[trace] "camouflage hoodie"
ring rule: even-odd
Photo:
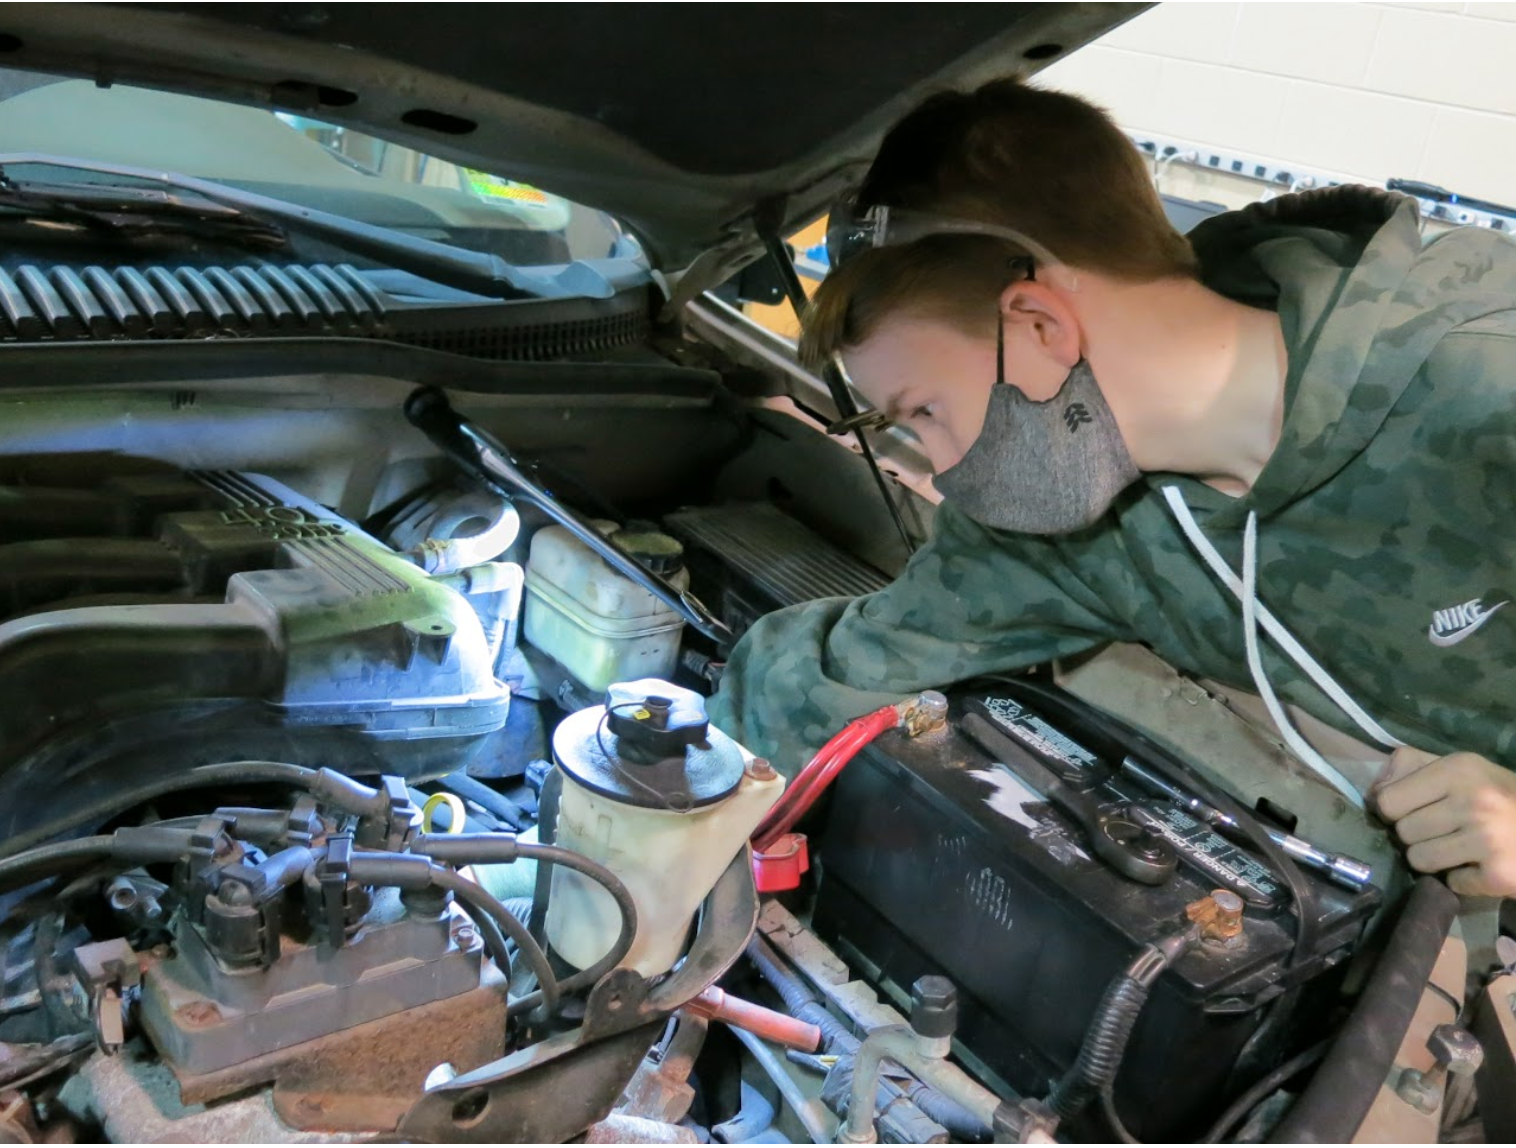
[[[1460,228],[1423,246],[1412,201],[1364,188],[1337,188],[1285,197],[1210,219],[1191,234],[1208,285],[1233,298],[1279,311],[1289,354],[1283,438],[1248,495],[1233,499],[1186,475],[1148,474],[1092,529],[1051,539],[983,528],[944,503],[933,536],[890,587],[857,600],[821,599],[762,618],[735,650],[711,715],[720,726],[790,773],[847,719],[912,691],[1071,656],[1113,640],[1143,643],[1182,671],[1252,690],[1239,605],[1182,534],[1162,488],[1175,487],[1225,564],[1240,571],[1243,527],[1250,511],[1258,515],[1257,596],[1354,699],[1396,737],[1433,752],[1474,751],[1516,769],[1516,602],[1516,535],[1516,242],[1486,231]],[[1357,732],[1345,716],[1268,638],[1261,639],[1262,669],[1281,697],[1342,730]]]

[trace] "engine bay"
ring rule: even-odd
[[[6,393],[13,418],[0,432],[0,942],[0,1131],[22,1141],[209,1141],[961,1142],[1258,1137],[1285,1117],[1279,1090],[1309,1078],[1404,926],[1381,912],[1389,875],[1230,795],[1183,753],[1041,676],[963,684],[901,700],[806,763],[768,763],[709,723],[702,702],[719,680],[723,642],[769,610],[818,597],[865,594],[888,579],[789,493],[820,481],[797,421],[691,386],[697,369],[636,362],[606,376],[674,379],[659,390],[607,384],[585,396],[522,383],[448,392],[469,413],[428,438],[399,418],[414,379],[236,378],[171,388],[120,383],[79,396],[40,387]],[[1416,959],[1433,960],[1452,920],[1445,901],[1425,892]],[[797,438],[786,472],[768,439]]]

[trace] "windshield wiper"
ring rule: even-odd
[[[288,247],[288,234],[283,228],[228,205],[147,188],[40,184],[16,181],[0,176],[0,211],[13,213],[22,220],[69,223],[113,239],[137,240],[142,238],[177,235],[226,241],[257,250],[279,250]]]
[[[146,182],[197,196],[327,240],[349,251],[457,289],[498,299],[582,297],[609,298],[616,290],[605,276],[590,274],[586,264],[574,263],[546,275],[513,266],[502,257],[421,238],[271,197],[180,174],[38,153],[0,153],[0,178],[14,187],[8,168],[25,165],[40,165]]]

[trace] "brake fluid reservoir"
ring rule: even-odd
[[[532,539],[525,583],[524,636],[529,643],[550,656],[592,691],[604,691],[612,682],[667,676],[675,669],[683,626],[682,616],[644,588],[612,569],[594,550],[561,525],[540,529]],[[681,592],[688,587],[690,573],[682,567],[682,547],[675,539],[655,531],[618,530],[614,523],[596,521],[595,526]]]
[[[749,770],[752,757],[733,740],[709,725],[701,695],[660,680],[649,679],[610,686],[607,704],[574,713],[560,724],[554,736],[554,756],[563,776],[555,842],[605,864],[626,884],[638,908],[638,930],[624,965],[647,977],[668,971],[682,953],[695,911],[783,790],[784,779],[775,772]],[[578,969],[590,966],[612,947],[621,926],[615,902],[598,884],[560,866],[553,871],[545,935],[560,956]]]

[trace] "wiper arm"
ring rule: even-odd
[[[38,153],[0,153],[0,177],[10,181],[6,168],[23,165],[43,165],[153,183],[274,220],[284,226],[329,240],[349,251],[454,288],[494,298],[512,299],[586,294],[586,275],[575,275],[570,284],[524,272],[497,255],[476,252],[440,242],[419,238],[287,201],[180,174]],[[604,298],[615,292],[610,283],[604,280]]]
[[[227,240],[256,249],[280,249],[287,246],[289,236],[283,228],[236,208],[197,197],[190,199],[155,190],[131,187],[98,187],[60,186],[13,181],[0,177],[0,210],[16,211],[24,218],[71,223],[118,238],[136,239],[146,234],[181,234]]]

